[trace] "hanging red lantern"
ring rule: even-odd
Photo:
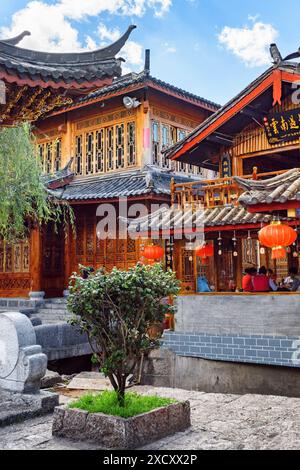
[[[272,253],[272,259],[274,260],[281,259],[285,259],[287,254],[286,249],[281,247],[276,247],[278,248],[273,248]]]
[[[210,245],[205,245],[196,249],[196,256],[200,258],[201,258],[203,265],[208,264],[208,258],[210,258],[214,256],[214,248],[213,244],[208,244]]]
[[[267,226],[260,230],[259,234],[258,234],[261,245],[272,248],[275,259],[286,258],[286,250],[283,248],[290,246],[295,242],[297,238],[297,234],[290,226],[283,224],[279,221],[275,221],[271,223],[271,225]]]
[[[155,245],[151,245],[146,247],[145,248],[143,253],[142,253],[145,258],[149,260],[160,260],[162,259],[164,255],[164,251],[162,247],[160,246]]]

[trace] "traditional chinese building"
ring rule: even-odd
[[[165,237],[170,230],[172,239],[175,235],[173,255],[173,265],[182,283],[183,292],[196,293],[198,278],[205,275],[216,291],[234,291],[241,288],[242,273],[248,267],[265,265],[275,271],[279,281],[287,275],[288,267],[299,265],[298,241],[287,250],[285,259],[272,260],[271,251],[258,243],[258,231],[276,216],[292,226],[299,226],[296,210],[299,206],[299,166],[300,110],[299,91],[296,85],[300,78],[299,65],[292,61],[300,55],[293,54],[283,59],[276,45],[271,45],[271,53],[275,64],[198,127],[183,140],[165,151],[164,156],[172,161],[191,164],[214,170],[219,173],[219,178],[200,182],[178,183],[172,186],[172,207],[152,215],[150,219],[144,218],[131,223],[130,230],[145,236]],[[203,229],[207,245],[213,245],[212,256],[205,260],[198,258],[195,251],[190,247],[189,236],[175,240],[187,220],[191,238],[195,232]],[[197,223],[202,219],[204,228]]]
[[[62,227],[57,234],[52,226],[36,228],[31,231],[28,241],[8,247],[1,247],[0,266],[0,296],[5,297],[26,297],[31,292],[45,292],[47,297],[61,296],[68,285],[69,276],[82,265],[110,270],[115,266],[126,269],[140,260],[143,241],[112,237],[101,241],[97,236],[97,206],[107,203],[113,204],[119,218],[119,201],[127,201],[130,208],[134,203],[153,204],[170,203],[170,185],[173,178],[179,184],[216,176],[212,170],[180,162],[174,164],[162,154],[162,150],[182,139],[219,108],[216,104],[153,77],[150,72],[150,52],[146,54],[145,67],[142,72],[121,76],[121,59],[114,59],[133,29],[132,27],[117,43],[93,53],[69,54],[46,54],[24,50],[15,46],[11,41],[0,41],[0,77],[6,84],[7,102],[1,106],[2,124],[9,125],[24,119],[34,122],[38,156],[42,163],[49,192],[63,203],[67,202],[73,207],[76,219],[76,236],[70,230],[66,237]]]

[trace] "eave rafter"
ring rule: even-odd
[[[31,88],[26,85],[22,87],[11,85],[7,90],[7,105],[0,105],[0,126],[10,126],[20,122],[27,121],[33,122],[54,109],[59,106],[69,105],[73,103],[73,98],[65,94],[64,90],[55,91],[50,89],[44,89],[40,87]]]

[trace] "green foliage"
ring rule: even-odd
[[[92,346],[97,356],[102,370],[110,380],[115,390],[119,392],[120,402],[124,400],[124,393],[127,379],[134,371],[143,354],[157,347],[159,342],[151,339],[148,334],[150,326],[158,322],[162,322],[167,311],[173,311],[173,308],[162,301],[169,296],[176,296],[179,291],[179,283],[172,271],[165,272],[160,264],[149,266],[139,265],[127,271],[115,269],[109,274],[99,271],[85,279],[76,274],[72,276],[68,304],[69,309],[75,316],[71,324],[79,325],[82,330],[88,334]],[[96,352],[101,350],[101,354]]]
[[[60,205],[57,200],[49,195],[41,178],[42,170],[39,160],[36,155],[36,145],[29,125],[26,124],[21,126],[10,128],[5,128],[0,131],[0,237],[8,242],[12,242],[23,239],[28,235],[28,229],[30,224],[45,224],[52,221],[56,224],[62,221],[66,224],[68,220],[73,224],[73,213],[71,208],[67,205]]]
[[[118,416],[124,418],[130,418],[166,406],[176,403],[176,400],[154,396],[142,396],[135,393],[126,393],[125,402],[124,406],[120,406],[117,393],[113,391],[106,391],[97,395],[88,394],[82,397],[77,401],[69,405],[69,408],[74,409],[78,409],[86,411],[90,413],[101,413],[112,416]]]

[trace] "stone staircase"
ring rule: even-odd
[[[30,318],[39,318],[42,322],[42,324],[54,324],[67,322],[72,316],[67,309],[67,300],[64,298],[56,298],[52,299],[45,299],[44,304],[36,309],[35,313]]]
[[[28,299],[0,299],[0,312],[15,311],[25,314],[32,322],[35,327],[41,324],[54,324],[67,322],[72,316],[67,309],[67,302],[66,298],[54,298],[52,299],[46,299],[42,301],[32,301]]]

